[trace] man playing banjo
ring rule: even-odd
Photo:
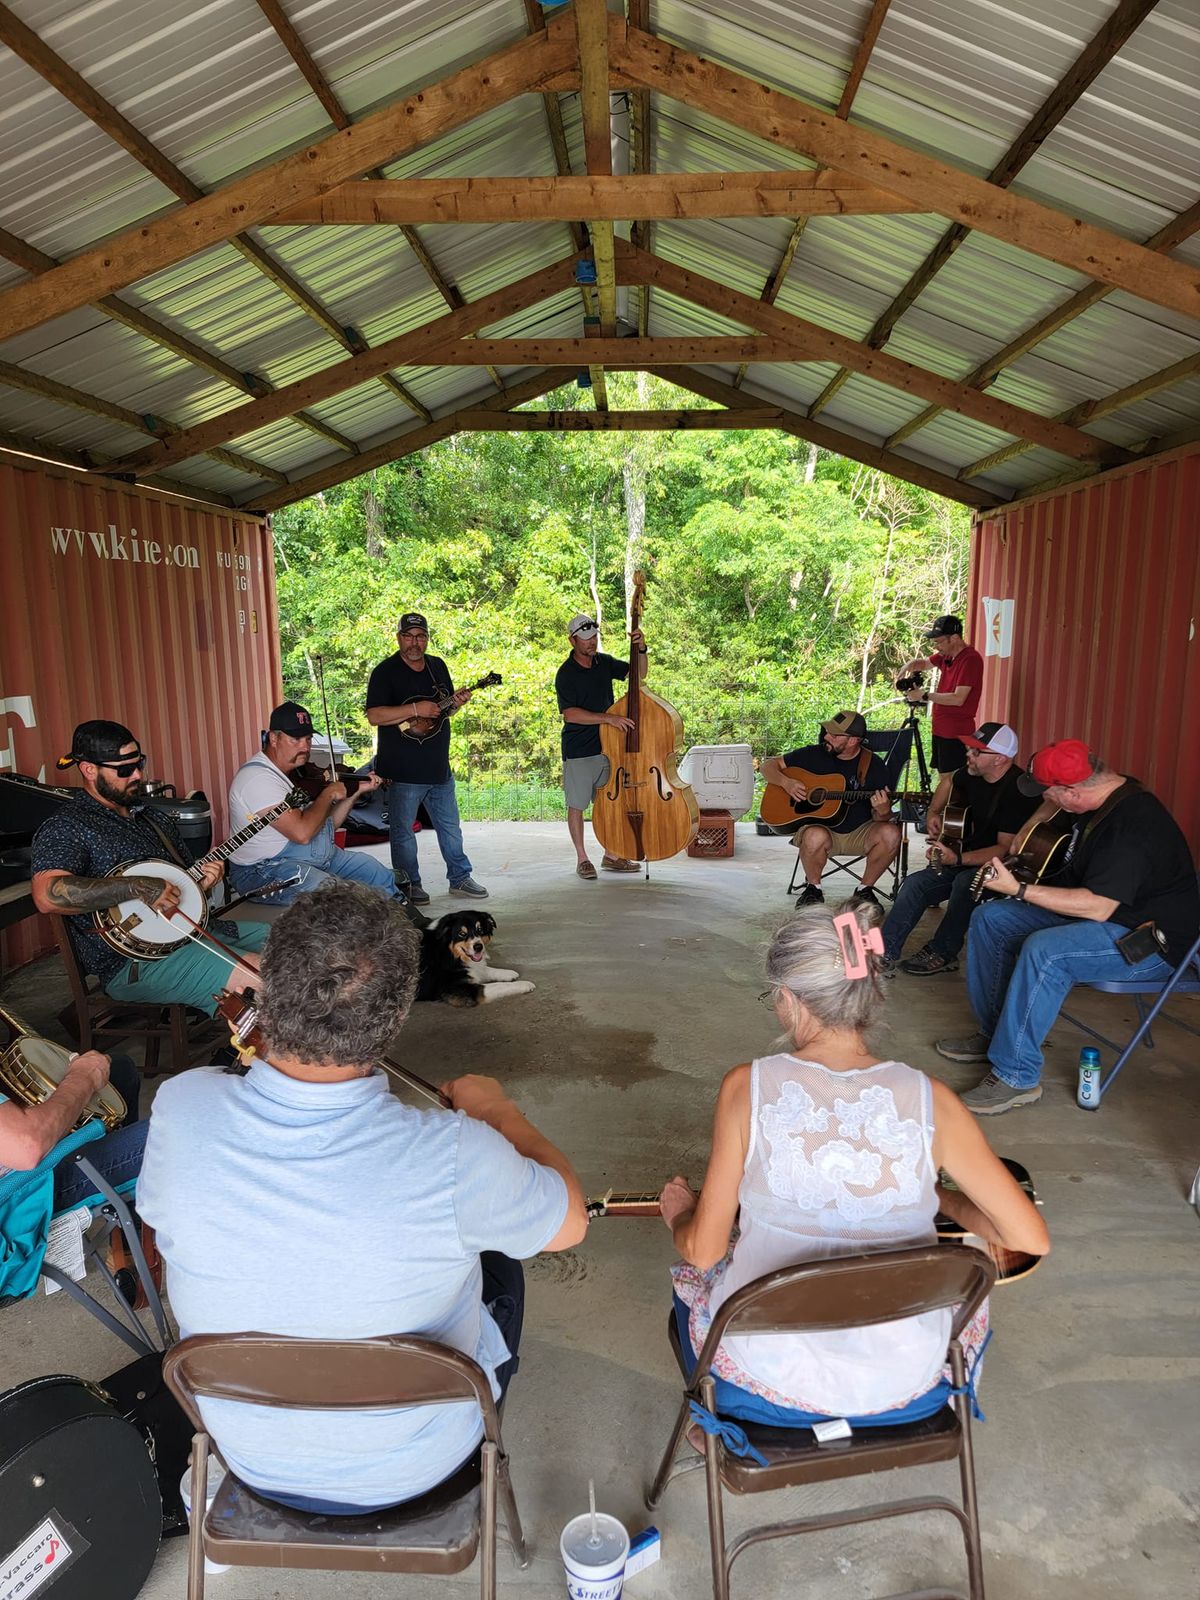
[[[168,815],[151,813],[140,803],[146,758],[130,730],[119,723],[93,719],[76,727],[69,755],[60,759],[60,768],[78,765],[84,792],[41,825],[33,841],[32,892],[38,911],[66,917],[68,934],[83,970],[94,975],[111,998],[131,1002],[190,1005],[214,1016],[219,991],[258,985],[255,956],[270,931],[265,923],[221,921],[211,924],[218,940],[244,959],[236,962],[203,936],[185,937],[193,932],[182,917],[173,919],[183,943],[159,959],[135,959],[118,951],[92,926],[89,915],[134,900],[167,918],[180,906],[180,889],[163,876],[112,877],[107,874],[132,861],[173,861],[188,868],[195,860]],[[197,881],[205,896],[224,875],[222,862],[205,864]]]

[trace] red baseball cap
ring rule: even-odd
[[[1036,752],[1031,761],[1029,773],[1018,780],[1018,787],[1027,795],[1039,795],[1052,786],[1069,786],[1081,783],[1091,776],[1094,770],[1093,761],[1087,745],[1079,740],[1060,740]]]

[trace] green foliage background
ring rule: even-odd
[[[937,613],[962,607],[970,523],[965,509],[775,431],[696,431],[464,434],[280,512],[274,522],[285,691],[317,710],[312,663],[321,656],[334,728],[365,760],[374,745],[362,701],[369,670],[395,647],[395,620],[406,609],[420,609],[430,618],[431,650],[447,659],[458,685],[499,670],[504,684],[481,694],[455,719],[454,761],[459,780],[489,791],[482,815],[528,815],[530,790],[558,785],[560,720],[553,695],[553,675],[568,652],[564,625],[577,610],[598,614],[602,648],[626,656],[626,572],[641,566],[648,576],[644,625],[651,653],[648,685],[677,706],[690,744],[747,741],[760,756],[809,740],[819,719],[843,707],[869,706],[887,697],[895,671],[918,649],[920,631]],[[695,409],[697,400],[651,377],[609,377],[610,402],[617,408]],[[565,388],[537,408],[591,407],[591,395]],[[876,714],[877,726],[896,725],[900,713],[890,706]]]

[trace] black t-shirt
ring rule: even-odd
[[[1078,815],[1062,869],[1043,881],[1062,887],[1081,887],[1119,903],[1110,920],[1130,929],[1151,920],[1165,933],[1172,963],[1181,961],[1200,930],[1200,905],[1194,861],[1186,839],[1170,812],[1151,792],[1135,788],[1091,829],[1089,813]]]
[[[407,783],[435,785],[450,781],[452,775],[449,762],[450,723],[448,717],[438,732],[421,742],[405,736],[395,727],[379,726],[375,767],[381,777]],[[370,677],[366,698],[366,708],[400,705],[416,700],[440,700],[453,693],[454,685],[444,660],[427,654],[421,669],[414,671],[397,651],[376,666]]]
[[[988,783],[984,777],[972,775],[965,766],[955,773],[951,801],[967,806],[969,811],[963,849],[972,851],[996,844],[999,834],[1016,835],[1040,804],[1040,799],[1022,794],[1016,783],[1024,772],[1015,762],[996,783]]]
[[[630,665],[602,652],[597,652],[590,667],[580,667],[573,654],[566,659],[556,673],[555,686],[559,711],[575,708],[601,713],[608,711],[616,697],[613,691],[614,681],[627,679]],[[561,751],[564,759],[575,759],[602,754],[599,725],[563,722],[561,737]]]
[[[843,778],[848,789],[864,789],[871,792],[888,787],[887,772],[878,755],[871,754],[864,781],[859,782],[858,771],[863,752],[861,748],[850,762],[837,758],[822,744],[792,750],[780,758],[784,766],[800,768],[815,775],[836,775]],[[851,802],[841,816],[831,819],[838,832],[849,833],[874,820],[869,799]]]

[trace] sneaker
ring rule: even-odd
[[[423,906],[430,903],[430,896],[420,883],[411,882],[400,886],[411,904],[418,906]]]
[[[1014,1087],[997,1076],[995,1072],[990,1072],[978,1085],[961,1096],[964,1105],[977,1115],[997,1114],[1024,1105],[1035,1103],[1043,1096],[1040,1083],[1025,1089]]]
[[[867,886],[856,889],[850,898],[850,904],[868,903],[883,911],[884,907],[872,887]]]
[[[796,900],[797,907],[824,904],[825,898],[823,892],[817,885],[806,883],[805,887]]]
[[[904,972],[914,975],[930,975],[938,973],[952,973],[958,970],[959,964],[957,958],[946,958],[934,951],[927,945],[912,957],[903,961],[901,965]]]
[[[449,892],[452,897],[459,897],[475,899],[488,898],[488,891],[469,876],[459,883],[451,886]]]
[[[990,1036],[978,1031],[969,1036],[953,1038],[946,1038],[935,1041],[935,1050],[945,1058],[957,1062],[970,1064],[988,1061],[988,1049],[990,1045]]]

